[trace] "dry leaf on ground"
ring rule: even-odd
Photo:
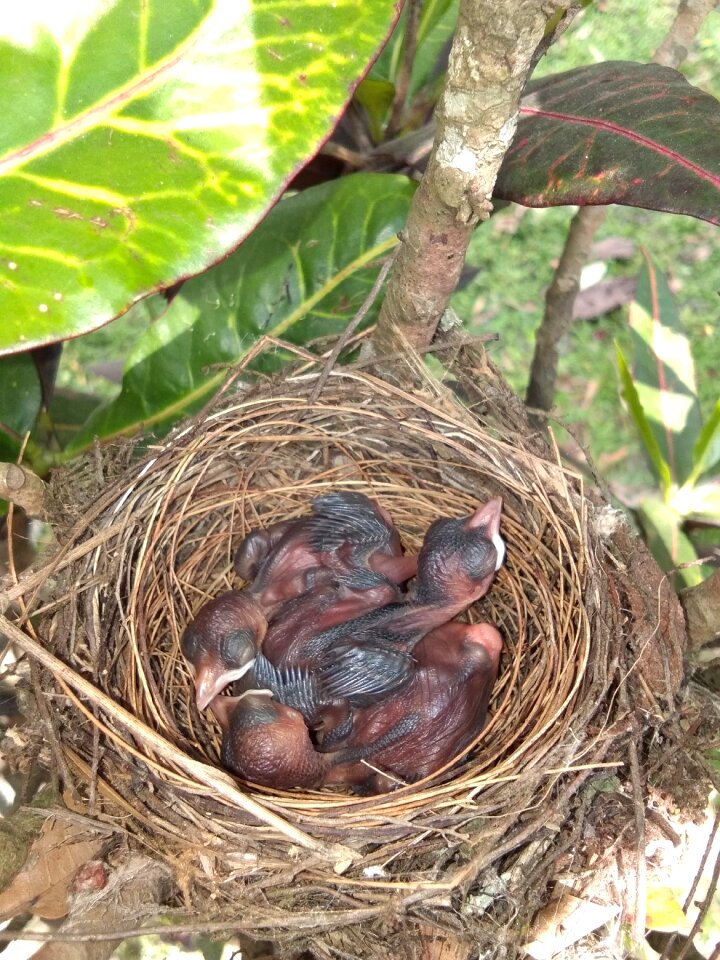
[[[27,861],[6,890],[0,893],[0,920],[23,914],[30,913],[45,919],[60,919],[68,913],[67,897],[75,874],[82,865],[96,857],[107,841],[101,837],[96,838],[86,829],[51,818],[44,823],[40,836],[33,845]]]

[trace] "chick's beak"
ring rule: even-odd
[[[255,661],[254,657],[241,665],[227,670],[221,661],[206,661],[201,664],[196,673],[196,701],[198,709],[202,711],[220,694],[225,687],[244,676],[253,666]]]
[[[505,543],[499,532],[502,507],[502,497],[495,497],[477,509],[468,520],[467,529],[485,528],[486,534],[496,548],[497,556],[495,571],[499,570],[505,558],[506,550]]]

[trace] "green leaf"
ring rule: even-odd
[[[7,462],[14,462],[19,452],[23,436],[33,425],[40,409],[42,399],[40,383],[35,365],[29,352],[0,358],[0,460]]]
[[[570,204],[589,205],[620,204],[689,215],[720,224],[720,102],[692,85],[678,72],[665,66],[611,60],[531,81],[522,99],[517,134],[503,162],[494,190],[494,197],[536,207]]]
[[[694,448],[693,455],[694,467],[688,479],[688,484],[695,483],[699,477],[708,471],[720,461],[720,399],[718,399],[710,416],[703,426],[701,430]]]
[[[379,142],[382,137],[383,122],[392,103],[395,90],[394,85],[386,80],[378,79],[372,76],[368,75],[358,87],[355,95],[356,99],[365,109],[371,124],[371,136],[375,142]]]
[[[694,461],[694,448],[702,427],[702,419],[696,391],[695,370],[689,341],[683,329],[665,278],[645,253],[645,263],[638,278],[635,297],[628,311],[632,345],[632,372],[639,399],[674,483],[680,487],[690,475]]]
[[[400,175],[358,174],[316,186],[281,202],[234,254],[201,276],[185,283],[164,313],[155,319],[128,359],[119,397],[94,415],[69,448],[73,452],[88,445],[96,434],[102,438],[135,433],[147,426],[162,432],[181,416],[202,407],[228,374],[212,366],[238,363],[262,333],[299,343],[341,332],[363,302],[376,277],[381,260],[397,245],[397,231],[404,225],[415,186],[414,181]],[[373,321],[382,299],[379,295],[365,322]]]
[[[67,4],[19,3],[0,25],[0,115],[0,353],[76,335],[101,326],[147,294],[207,268],[237,246],[277,198],[286,183],[327,137],[398,14],[393,0],[341,0],[318,4],[279,0],[253,4],[231,0],[90,0]]]
[[[690,563],[699,559],[691,542],[681,529],[683,518],[665,502],[652,498],[648,498],[642,502],[638,510],[639,519],[646,537],[648,546],[661,568],[667,572],[685,563]],[[675,575],[676,589],[693,586],[703,581],[708,574],[700,565],[677,571]]]
[[[672,484],[672,478],[670,470],[644,411],[626,361],[619,345],[615,343],[618,369],[621,385],[621,394],[635,423],[646,452],[659,480],[664,494],[668,493]]]
[[[49,411],[40,415],[33,430],[32,439],[39,449],[50,450],[67,446],[102,402],[100,398],[92,394],[58,387],[54,392]]]
[[[416,51],[413,63],[408,99],[412,100],[413,96],[432,79],[437,67],[439,57],[445,44],[451,39],[457,22],[459,0],[426,0],[423,4],[418,27]],[[407,8],[403,13],[389,41],[378,58],[369,75],[373,79],[387,82],[395,86],[401,65],[404,50],[407,13]]]
[[[673,504],[684,516],[691,517],[716,525],[720,526],[720,480],[681,489],[673,499]]]

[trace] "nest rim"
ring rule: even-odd
[[[557,545],[563,545],[569,560],[569,571],[560,567],[558,589],[565,606],[558,609],[558,617],[549,619],[549,645],[558,644],[558,632],[569,631],[574,611],[577,630],[573,642],[581,648],[575,676],[559,702],[551,705],[550,715],[508,755],[501,760],[500,769],[475,781],[466,761],[447,779],[442,776],[456,764],[450,762],[430,777],[390,793],[367,797],[333,794],[322,791],[277,791],[245,785],[255,800],[269,802],[276,810],[303,811],[307,819],[347,813],[354,818],[359,811],[407,813],[433,804],[453,802],[459,789],[472,799],[479,790],[514,777],[510,768],[524,761],[532,767],[533,749],[566,709],[581,688],[590,655],[590,623],[583,604],[586,570],[591,561],[585,537],[587,533],[587,512],[581,477],[558,464],[550,464],[525,451],[518,457],[518,450],[495,434],[485,433],[470,423],[465,411],[444,400],[439,408],[436,396],[410,396],[406,391],[366,374],[344,370],[332,372],[323,395],[314,402],[307,398],[317,381],[317,373],[303,373],[285,382],[290,388],[275,390],[266,395],[251,394],[239,402],[234,398],[201,419],[181,428],[139,463],[129,466],[129,475],[121,478],[86,519],[86,531],[97,527],[97,517],[107,516],[110,528],[118,527],[118,514],[123,516],[136,507],[138,486],[155,478],[159,463],[171,453],[176,457],[176,467],[169,466],[164,488],[166,493],[181,484],[183,472],[199,449],[217,440],[214,430],[221,434],[229,421],[251,413],[259,423],[267,423],[271,415],[273,430],[281,432],[262,435],[262,443],[291,444],[292,431],[298,431],[298,421],[305,422],[314,412],[325,413],[330,409],[335,420],[361,415],[369,432],[368,418],[376,428],[388,425],[388,411],[377,405],[379,393],[418,412],[411,427],[421,442],[439,444],[453,454],[467,455],[468,436],[484,439],[486,459],[489,443],[493,447],[495,472],[488,470],[488,486],[476,499],[499,493],[504,497],[503,527],[508,545],[508,559],[489,595],[489,612],[495,615],[500,589],[504,590],[505,605],[514,603],[519,622],[520,646],[510,643],[502,659],[511,661],[510,676],[504,663],[493,697],[494,706],[489,721],[470,752],[477,755],[476,747],[488,742],[501,724],[503,709],[509,707],[523,652],[522,639],[533,618],[533,611],[524,611],[521,606],[523,591],[517,580],[517,569],[523,565],[525,556],[553,560],[552,553],[537,539],[520,552],[524,524],[514,516],[509,494],[528,496],[527,479],[516,475],[518,458],[525,467],[533,461],[544,479],[554,473],[554,493],[564,489],[571,520],[557,525]],[[414,544],[398,511],[399,494],[411,495],[413,514],[431,522],[442,500],[442,509],[454,508],[456,516],[474,505],[465,491],[454,491],[458,496],[448,497],[447,489],[419,489],[407,485],[407,471],[427,467],[427,459],[404,456],[400,478],[404,483],[374,479],[371,485],[356,476],[344,479],[347,486],[377,496],[396,519],[407,549],[417,545],[417,529]],[[291,511],[272,512],[258,507],[256,499],[239,485],[233,504],[227,503],[233,523],[239,499],[243,515],[239,536],[259,521],[263,525],[293,515]],[[232,552],[229,539],[223,569],[218,569],[216,544],[201,555],[204,562],[212,553],[215,573],[202,587],[202,602],[220,591],[219,586],[236,588],[239,584],[229,579]],[[151,534],[161,529],[164,517],[168,516],[168,502],[158,497],[146,514],[145,528],[137,555],[141,568],[153,546]],[[193,500],[205,482],[218,483],[211,470],[219,452],[216,445],[213,457],[208,457],[184,492],[185,518],[194,514]],[[161,732],[166,721],[166,706],[154,704],[151,696],[145,704],[126,695],[119,699],[129,704],[139,717]],[[125,623],[143,623],[147,616],[133,606],[152,591],[138,579],[128,589],[128,610],[123,617]],[[281,500],[294,502],[296,513],[304,506],[297,501],[298,486],[307,496],[307,482],[273,489],[273,494]],[[546,522],[557,517],[557,504],[553,507],[541,484],[535,483],[533,492],[547,511]],[[338,489],[343,485],[336,476],[324,481],[314,480],[312,496],[324,489]],[[136,666],[138,683],[147,696],[152,686],[137,665],[137,651],[129,663]],[[191,678],[184,662],[171,661],[168,668],[181,671],[186,688],[191,689]],[[135,651],[153,648],[131,632],[129,641]],[[202,604],[188,600],[186,592],[182,600],[188,618]],[[185,748],[199,746],[186,734],[175,740]],[[120,579],[126,573],[121,554],[113,566]],[[175,659],[182,656],[178,652],[179,631],[174,628],[172,640]],[[497,466],[504,459],[511,471],[497,477]],[[338,382],[354,396],[333,391]],[[361,470],[377,465],[368,460],[361,463]],[[102,551],[101,544],[93,549],[96,562]],[[402,427],[407,431],[412,418],[409,414]],[[74,533],[73,541],[79,545],[84,537]],[[569,543],[571,533],[578,537],[574,546]],[[304,444],[312,438],[303,435]],[[171,517],[179,530],[175,514]],[[177,533],[173,542],[177,550]]]

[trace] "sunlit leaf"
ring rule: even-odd
[[[646,452],[660,482],[663,492],[667,493],[672,483],[672,478],[670,469],[665,459],[641,404],[632,376],[624,356],[618,344],[616,342],[616,355],[621,387],[621,394],[636,425]]]
[[[395,88],[391,82],[368,75],[358,87],[356,93],[356,99],[365,109],[371,125],[371,135],[376,142],[381,140],[384,120],[392,104]]]
[[[238,251],[208,272],[184,284],[165,312],[155,318],[127,362],[120,396],[95,414],[71,445],[73,451],[90,444],[94,435],[105,438],[151,428],[157,432],[165,430],[179,417],[202,406],[227,376],[226,365],[240,361],[261,334],[270,334],[297,343],[340,333],[359,308],[376,278],[381,261],[398,243],[397,232],[404,225],[415,184],[401,175],[357,174],[311,188],[278,204]],[[373,321],[381,300],[379,296],[366,321]]]
[[[495,197],[531,206],[620,204],[689,215],[720,224],[720,102],[690,84],[679,72],[659,65],[617,61],[586,66],[531,82],[522,100],[518,130],[502,166],[494,192]]]
[[[678,496],[673,499],[673,504],[681,507],[684,515],[705,521],[720,526],[720,479],[718,481],[695,485],[687,489],[678,491]]]
[[[658,886],[651,884],[647,887],[646,902],[646,920],[645,925],[648,929],[663,931],[677,931],[685,926],[687,919],[681,907],[682,890],[677,889],[666,886]]]
[[[32,427],[39,412],[42,399],[40,383],[36,368],[32,358],[27,352],[7,357],[0,358],[0,460],[8,462],[15,461],[20,448],[23,435]]]
[[[88,0],[84,3],[40,3],[30,0],[8,9],[0,24],[0,353],[83,333],[106,323],[140,297],[207,268],[234,248],[268,210],[292,175],[311,158],[330,131],[398,15],[394,0],[336,0],[332,3],[234,0]]]
[[[629,316],[632,344],[632,373],[639,400],[673,480],[678,486],[684,483],[693,469],[695,445],[702,427],[702,419],[696,391],[695,369],[689,340],[684,331],[664,276],[646,254],[645,263],[638,278],[634,302],[630,304]]]
[[[688,482],[694,482],[701,476],[717,464],[720,460],[720,399],[718,399],[712,412],[700,431],[693,453],[694,467]]]
[[[647,544],[661,568],[666,571],[673,570],[682,564],[691,563],[699,559],[691,542],[681,529],[683,517],[663,501],[648,497],[641,504],[638,510],[639,519],[646,537]],[[693,586],[701,582],[709,574],[699,565],[680,570],[674,575],[678,588]]]

